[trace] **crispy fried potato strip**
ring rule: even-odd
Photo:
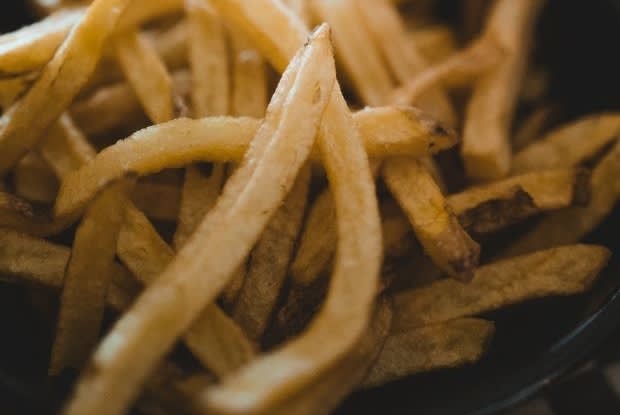
[[[365,378],[361,386],[367,388],[380,386],[395,380],[423,372],[445,368],[451,368],[473,363],[481,358],[494,334],[494,324],[488,321],[470,318],[463,318],[425,327],[416,328],[392,334],[388,336],[381,352]]]
[[[397,332],[463,317],[475,315],[532,299],[550,296],[567,296],[583,292],[592,284],[600,272],[607,264],[610,254],[606,248],[592,245],[570,245],[537,252],[527,255],[504,260],[478,268],[472,281],[466,284],[450,279],[446,279],[435,282],[428,286],[398,294],[394,298],[395,309],[393,331]]]
[[[124,74],[150,119],[156,124],[168,121],[174,118],[174,107],[173,82],[164,64],[150,43],[145,40],[134,28],[114,37],[114,44],[116,55]],[[197,83],[194,78],[194,86]]]
[[[199,120],[179,119],[139,131],[127,139],[107,148],[98,154],[95,160],[70,175],[63,181],[56,204],[56,213],[60,215],[80,210],[102,184],[119,177],[129,171],[142,175],[158,172],[166,168],[179,167],[198,161],[206,160],[220,162],[240,160],[247,149],[252,136],[258,129],[259,121],[252,118],[213,117]],[[360,130],[364,144],[371,156],[384,156],[405,151],[414,156],[428,154],[451,146],[456,142],[453,132],[413,110],[388,107],[386,108],[368,109],[355,113],[354,118]]]
[[[231,275],[247,255],[291,187],[299,170],[309,155],[315,138],[320,120],[335,82],[335,65],[332,57],[328,27],[321,26],[308,43],[292,61],[272,99],[265,121],[260,128],[244,161],[227,183],[218,202],[171,263],[119,321],[98,348],[91,363],[91,370],[86,371],[65,411],[69,415],[98,413],[103,415],[122,413],[136,395],[140,386],[161,357],[171,348],[177,337],[187,329],[203,308],[211,302],[227,283]],[[146,340],[150,346],[146,349],[142,346]],[[117,381],[119,377],[125,380],[122,384]]]
[[[232,75],[231,114],[238,116],[250,116],[258,118],[263,117],[266,109],[268,99],[267,92],[267,78],[265,62],[257,50],[253,49],[251,44],[244,34],[238,32],[233,30],[229,30],[229,35],[231,39],[232,55]]]
[[[379,51],[374,45],[370,35],[360,23],[362,19],[355,0],[342,0],[338,1],[324,0],[312,0],[310,4],[313,12],[319,20],[328,22],[333,29],[333,38],[337,56],[347,74],[354,85],[357,93],[365,104],[377,106],[387,103],[389,95],[394,86],[388,70],[382,61]]]
[[[310,181],[310,172],[307,167],[300,173],[294,186],[284,203],[271,220],[253,251],[249,263],[247,275],[232,312],[232,316],[240,325],[251,339],[259,340],[265,331],[272,315],[286,277],[295,244],[302,224],[307,201]]]
[[[505,57],[498,66],[479,79],[467,106],[461,152],[467,173],[472,178],[478,180],[498,179],[509,173],[511,166],[511,149],[509,136],[512,119],[519,95],[519,91],[528,61],[530,40],[535,22],[545,0],[526,0],[515,2],[511,0],[499,0],[494,5],[486,22],[483,35],[495,40],[505,52]]]
[[[8,108],[17,100],[22,97],[25,92],[29,89],[39,75],[38,72],[31,72],[24,75],[22,75],[5,79],[0,79],[0,106],[4,111]]]
[[[31,152],[19,161],[13,172],[13,183],[16,195],[31,202],[49,204],[54,202],[59,187],[59,183],[54,173],[46,161],[37,152]]]
[[[407,216],[417,237],[425,251],[444,272],[453,277],[466,280],[471,278],[474,269],[478,263],[480,248],[477,243],[473,241],[459,223],[440,190],[421,163],[415,159],[394,158],[386,162],[383,169],[383,177],[386,184]]]
[[[66,268],[70,255],[70,249],[29,235],[5,229],[0,229],[0,275],[13,281],[22,282],[39,286],[54,288],[62,288]],[[131,302],[136,291],[131,275],[126,269],[115,264],[112,283],[107,293],[107,304],[116,310],[125,310]]]
[[[208,306],[194,322],[184,336],[184,340],[192,352],[204,366],[212,370],[214,374],[220,377],[230,373],[253,358],[254,354],[253,347],[239,327],[214,304]],[[133,206],[129,206],[127,212],[127,219],[119,237],[118,246],[118,255],[123,262],[141,282],[147,286],[152,284],[159,275],[174,258],[174,252],[160,237],[145,216]]]
[[[470,188],[462,192],[448,197],[448,202],[452,210],[457,216],[460,222],[466,229],[478,233],[485,233],[494,231],[512,224],[538,213],[559,209],[574,205],[585,206],[590,200],[590,172],[580,168],[564,168],[528,173],[488,184]]]
[[[0,192],[0,227],[16,230],[35,236],[45,237],[55,235],[66,229],[74,220],[74,216],[68,216],[54,219],[48,212],[36,209],[27,201],[11,194],[6,192]]]
[[[104,311],[106,294],[111,282],[118,235],[123,222],[129,193],[135,183],[135,179],[123,179],[112,183],[97,196],[88,207],[77,231],[69,262],[67,266],[62,290],[58,320],[49,369],[50,374],[57,375],[67,368],[81,369],[98,343]]]
[[[8,109],[0,119],[0,175],[4,175],[9,169],[15,165],[24,154],[38,143],[46,131],[61,115],[79,91],[93,71],[101,55],[104,43],[113,30],[121,14],[131,0],[96,0],[87,10],[80,22],[74,27],[54,57],[43,69],[40,76],[24,97]]]
[[[620,113],[603,113],[589,116],[559,127],[551,131],[539,140],[534,142],[516,154],[513,161],[512,172],[517,173],[543,169],[575,166],[595,156],[608,145],[617,139],[617,135],[620,131]]]
[[[508,257],[560,245],[575,243],[592,231],[610,214],[620,199],[620,153],[620,142],[619,140],[593,170],[591,181],[591,199],[588,205],[583,207],[575,206],[551,214],[543,219],[531,230],[514,242],[501,255]]]
[[[365,333],[350,353],[345,357],[332,369],[319,380],[309,387],[284,403],[272,413],[282,415],[288,414],[307,415],[330,414],[344,398],[360,384],[369,369],[379,354],[390,329],[392,314],[390,306],[387,301],[380,299],[369,326]]]

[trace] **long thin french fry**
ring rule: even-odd
[[[174,118],[174,97],[172,80],[163,62],[159,57],[153,47],[135,30],[129,30],[116,36],[114,40],[114,45],[118,61],[130,85],[136,94],[149,118],[156,124],[168,121]]]
[[[232,78],[231,115],[242,116],[263,117],[267,104],[267,80],[266,67],[264,61],[256,49],[251,47],[251,43],[247,40],[243,34],[233,30],[229,30],[229,35],[231,39],[233,57],[232,62]]]
[[[0,107],[4,110],[8,109],[13,103],[23,96],[26,91],[30,88],[38,76],[38,72],[32,72],[24,75],[13,77],[6,79],[0,79]]]
[[[38,143],[47,129],[58,119],[79,91],[93,71],[100,57],[104,43],[113,30],[122,12],[131,0],[95,0],[82,19],[72,30],[54,57],[45,67],[37,80],[25,96],[2,115],[0,134],[0,175],[4,175],[24,154]]]
[[[529,46],[534,24],[545,0],[527,0],[515,2],[511,0],[499,0],[493,6],[485,26],[484,35],[495,39],[505,52],[505,58],[498,66],[480,79],[474,89],[467,107],[461,152],[467,173],[472,178],[478,180],[498,179],[509,173],[511,166],[511,148],[509,136],[512,120],[519,93],[519,88],[524,75],[529,55]]]
[[[610,256],[609,250],[601,246],[589,245],[568,245],[501,261],[478,268],[472,281],[466,285],[452,279],[446,279],[435,282],[428,286],[397,294],[394,300],[395,309],[393,327],[393,331],[397,332],[408,329],[479,314],[509,305],[540,297],[573,295],[584,291],[590,286],[607,263]]]
[[[298,177],[294,187],[282,206],[271,220],[253,251],[251,256],[245,281],[233,309],[232,316],[240,324],[251,339],[259,340],[265,331],[273,312],[287,273],[290,261],[293,254],[293,249],[301,227],[307,200],[310,181],[310,169],[304,169]]]
[[[250,118],[213,117],[199,120],[179,119],[139,131],[129,138],[107,148],[98,154],[95,160],[70,175],[63,181],[56,204],[56,214],[62,214],[80,210],[102,184],[119,177],[128,171],[143,175],[154,173],[166,168],[181,167],[197,161],[211,161],[222,162],[240,160],[248,148],[251,138],[258,128],[260,121]],[[414,111],[388,107],[361,111],[355,114],[354,118],[362,134],[363,141],[371,156],[385,156],[391,153],[410,154],[414,156],[425,155],[452,146],[455,142],[453,132]]]
[[[292,62],[282,79],[269,107],[266,119],[256,136],[243,164],[229,180],[218,202],[173,261],[119,321],[97,350],[91,364],[92,370],[86,371],[65,411],[66,415],[89,414],[121,414],[137,393],[139,386],[180,334],[187,329],[203,307],[212,302],[228,281],[231,274],[241,263],[292,186],[297,173],[307,158],[314,142],[320,120],[335,82],[335,65],[333,61],[328,28],[322,25],[314,34],[308,44]],[[146,350],[142,345],[146,338],[151,346]],[[210,259],[214,256],[218,257],[217,265]],[[117,382],[119,376],[125,380],[121,383]]]
[[[239,327],[214,304],[208,306],[194,322],[185,334],[184,339],[189,348],[205,367],[209,368],[219,377],[227,375],[249,361],[254,355],[253,347]],[[147,286],[151,285],[159,275],[174,258],[174,252],[160,237],[145,216],[133,206],[129,206],[127,210],[127,217],[118,242],[118,255],[124,263],[141,282]]]
[[[575,243],[592,231],[610,214],[620,198],[620,182],[618,178],[620,174],[620,141],[618,141],[593,170],[591,181],[591,198],[589,204],[583,207],[572,207],[555,212],[546,217],[531,230],[510,245],[501,255],[504,257],[508,257],[560,245]]]
[[[69,262],[67,266],[62,292],[56,335],[52,349],[49,373],[56,376],[65,368],[81,369],[98,342],[104,310],[106,293],[111,282],[118,235],[124,219],[124,210],[131,187],[136,183],[133,179],[121,179],[102,191],[88,208],[77,231]]]
[[[601,113],[585,117],[557,128],[551,131],[539,140],[534,142],[516,154],[513,161],[512,172],[517,173],[544,169],[575,166],[593,157],[616,139],[620,131],[620,113]]]

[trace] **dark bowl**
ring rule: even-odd
[[[620,210],[615,213],[597,230],[587,237],[586,241],[605,245],[615,253],[609,266],[594,287],[587,293],[576,297],[545,299],[502,310],[487,316],[497,323],[497,333],[487,356],[479,363],[467,368],[444,371],[412,377],[374,390],[354,394],[342,405],[341,413],[386,414],[480,415],[495,413],[511,407],[529,397],[591,356],[620,324]],[[600,110],[620,108],[620,63],[615,50],[615,40],[620,39],[620,7],[616,1],[550,0],[539,23],[536,59],[551,69],[550,99],[561,104],[565,118],[570,119]],[[47,317],[34,313],[24,306],[27,293],[23,288],[0,284],[0,405],[5,413],[26,414],[49,413],[54,400],[40,368],[45,368],[50,349]],[[0,30],[11,31],[30,20],[23,2],[13,2],[14,11],[0,15]]]

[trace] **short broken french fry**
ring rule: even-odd
[[[471,238],[461,226],[441,192],[422,164],[416,160],[403,158],[392,158],[383,166],[383,178],[386,184],[407,216],[417,237],[425,251],[444,272],[453,277],[466,280],[471,278],[473,271],[478,263],[480,248]]]
[[[509,0],[500,0],[495,3],[485,24],[484,35],[493,38],[505,52],[505,56],[497,67],[490,71],[478,81],[467,106],[461,153],[467,173],[472,179],[479,180],[499,179],[509,173],[511,166],[511,148],[509,135],[513,114],[517,101],[521,82],[524,76],[529,54],[529,48],[533,27],[544,0],[527,0],[516,2]]]
[[[135,179],[123,179],[112,183],[92,201],[85,214],[77,231],[69,262],[67,266],[62,290],[56,334],[52,348],[49,374],[58,375],[66,368],[81,369],[96,346],[99,338],[103,316],[106,294],[111,282],[118,235],[123,221],[128,194],[135,183]]]
[[[488,184],[474,187],[448,197],[448,203],[464,228],[477,233],[486,233],[495,231],[539,213],[560,209],[575,205],[580,206],[586,206],[590,199],[590,172],[580,168],[564,168],[528,173]]]
[[[592,115],[561,126],[551,131],[543,137],[523,149],[515,155],[512,167],[513,174],[544,169],[575,166],[595,156],[608,145],[616,140],[620,130],[620,113],[602,113]]]
[[[479,314],[528,300],[550,296],[567,296],[583,292],[592,284],[609,259],[611,253],[604,247],[592,245],[569,245],[536,252],[527,255],[504,260],[478,268],[471,282],[466,284],[450,279],[445,279],[432,283],[428,286],[397,294],[394,299],[395,312],[392,331],[397,332],[427,325]]]
[[[451,368],[473,363],[479,360],[485,352],[494,333],[494,324],[488,321],[470,318],[463,318],[424,327],[415,328],[391,334],[386,339],[380,354],[362,383],[361,387],[366,388],[381,386],[392,381],[419,373],[445,368]]]

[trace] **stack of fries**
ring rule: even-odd
[[[355,389],[373,387],[417,373],[474,363],[492,343],[494,323],[476,317],[489,311],[538,297],[575,295],[590,288],[611,255],[605,247],[577,243],[609,215],[620,197],[620,113],[600,113],[552,127],[558,108],[545,100],[545,70],[530,63],[534,28],[545,0],[462,1],[460,25],[446,25],[433,16],[435,1],[347,0],[32,0],[41,21],[0,37],[0,277],[8,283],[56,289],[60,303],[48,370],[51,377],[72,369],[81,373],[62,413],[67,415],[122,414],[132,408],[143,414],[328,414]],[[478,261],[496,232],[538,217],[534,226],[514,228],[509,242],[488,264]],[[439,164],[433,156],[444,150],[461,156],[462,163]],[[195,356],[195,365],[181,364],[175,351],[181,343]],[[106,309],[118,319],[109,331],[101,331]],[[514,115],[525,101],[531,110],[523,120]],[[450,185],[465,177],[466,187]]]

